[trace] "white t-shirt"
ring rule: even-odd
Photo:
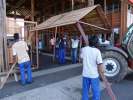
[[[77,38],[76,40],[72,39],[71,38],[72,44],[72,48],[78,48],[79,40]]]
[[[99,77],[97,65],[103,63],[100,50],[96,49],[98,48],[93,48],[88,46],[83,48],[82,47],[80,56],[83,60],[83,74],[82,72],[83,76],[83,77],[94,78],[95,78]]]
[[[55,38],[52,38],[50,41],[51,45],[54,46],[55,44]]]
[[[42,41],[39,41],[38,46],[39,49],[42,49]]]
[[[14,57],[15,56],[17,56],[18,62],[19,64],[22,63],[26,62],[30,60],[29,56],[27,52],[28,48],[27,43],[24,41],[19,41],[15,43],[14,43],[12,47]]]

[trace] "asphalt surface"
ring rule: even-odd
[[[112,88],[117,98],[117,100],[133,100],[133,73],[128,74],[125,78],[125,79],[118,83],[114,83],[112,86]],[[102,100],[111,100],[108,95],[106,89],[101,92],[102,93],[101,96],[105,98]]]
[[[1,90],[0,91],[0,100],[6,97],[8,97],[22,93],[30,90],[31,91],[35,89],[46,87],[51,84],[51,85],[55,83],[57,83],[73,78],[73,77],[81,75],[82,68],[81,67],[77,67],[77,68],[68,69],[68,70],[61,71],[46,75],[44,75],[34,78],[34,82],[32,84],[24,86],[22,86],[18,83],[14,82],[6,84],[4,88]],[[133,100],[133,73],[132,73],[128,75],[127,75],[125,79],[118,83],[113,83],[111,86],[117,98],[117,100]],[[101,92],[101,97],[102,99],[100,100],[111,100],[108,94],[107,93],[106,89],[103,89]],[[80,91],[80,95],[81,93],[81,88],[77,88],[76,90],[75,88],[75,93]],[[68,88],[64,91],[70,91],[71,89],[72,88]],[[77,99],[71,99],[74,100],[79,100]],[[75,85],[77,84],[76,82]],[[36,100],[38,100],[37,98]],[[57,100],[56,98],[55,100]]]
[[[51,73],[39,76],[38,76],[33,79],[34,81],[33,83],[25,86],[21,86],[19,83],[15,82],[11,82],[6,84],[2,90],[0,90],[0,100],[4,100],[4,98],[6,97],[10,99],[5,99],[6,100],[34,100],[32,99],[34,98],[28,99],[23,98],[19,99],[15,99],[10,98],[10,97],[14,96],[16,98],[15,96],[20,96],[18,95],[20,94],[27,93],[29,90],[29,93],[36,95],[37,92],[32,92],[35,90],[37,90],[39,94],[37,95],[39,95],[43,98],[43,95],[45,94],[45,98],[48,93],[47,97],[49,94],[49,92],[55,94],[55,98],[57,94],[58,94],[61,99],[55,99],[57,98],[51,99],[44,98],[46,99],[45,100],[77,100],[81,100],[81,89],[82,91],[81,87],[78,82],[81,84],[81,80],[78,78],[76,78],[74,77],[81,76],[82,71],[82,67],[74,67],[76,68],[72,68],[64,70]],[[113,83],[111,86],[117,98],[117,100],[133,100],[133,73],[129,73],[125,78],[125,79],[118,83]],[[42,66],[42,69],[45,69],[43,70],[50,68],[50,69],[60,67],[60,68],[63,66],[56,64],[51,64],[50,61],[51,58],[47,59],[43,58],[41,58],[42,63],[41,64],[43,65],[44,62],[45,65],[45,66]],[[106,89],[102,89],[101,92],[101,100],[111,100],[108,94],[107,93]],[[71,85],[66,86],[67,84],[71,83],[72,81],[74,85],[69,84]],[[61,84],[63,84],[63,90],[58,87],[61,87]],[[63,91],[63,95],[59,92],[58,92],[59,90]],[[41,95],[41,92],[38,91],[43,91],[44,93],[44,94]],[[44,100],[44,99],[33,99],[35,100]],[[74,96],[79,98],[74,98],[73,95],[76,95]],[[49,62],[47,64],[43,61]],[[45,89],[47,86],[47,91],[45,91]],[[71,63],[67,63],[66,65],[70,64]],[[60,82],[64,81],[64,83],[62,83]],[[66,96],[65,98],[64,95],[65,94]],[[64,99],[62,99],[63,96],[64,98]],[[51,85],[51,87],[48,86]],[[52,90],[52,91],[50,90],[51,88]],[[22,95],[21,95],[22,97],[24,96]],[[57,85],[52,85],[55,84]],[[77,88],[76,86],[77,84]],[[39,96],[38,98],[40,98]],[[64,88],[65,87],[65,90]],[[67,98],[68,97],[70,98]]]
[[[24,92],[29,90],[37,88],[42,87],[58,82],[71,78],[75,76],[77,76],[81,74],[82,68],[80,67],[76,68],[68,69],[66,70],[57,72],[45,75],[40,76],[33,78],[33,83],[25,86],[21,86],[19,83],[15,82],[13,82],[6,84],[2,90],[0,90],[0,99],[6,97],[17,94],[18,93]]]

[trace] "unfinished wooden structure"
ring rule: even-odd
[[[118,36],[119,42],[120,44],[123,37],[123,36],[127,29],[127,13],[130,7],[128,6],[132,6],[132,4],[131,0],[56,0],[56,2],[53,0],[26,0],[26,2],[23,0],[7,0],[7,14],[8,16],[17,18],[18,17],[23,18],[27,20],[34,20],[40,23],[44,21],[50,17],[55,15],[70,11],[76,9],[82,8],[95,5],[98,4],[102,5],[102,9],[104,9],[104,13],[107,17],[111,25],[112,32],[115,28],[116,29],[118,30],[119,38]]]
[[[47,32],[50,30],[55,30],[54,35],[56,39],[56,34],[58,33],[64,35],[64,33],[68,33],[72,35],[73,32],[79,34],[81,34],[83,37],[86,43],[89,41],[86,38],[85,34],[94,34],[107,33],[111,33],[110,26],[109,22],[108,22],[107,18],[104,14],[102,10],[100,5],[95,5],[95,6],[83,8],[81,9],[75,10],[65,13],[55,16],[54,16],[50,18],[44,22],[38,25],[36,25],[38,26],[34,29],[38,31],[40,30],[44,30],[42,31]],[[62,29],[62,31],[58,30],[61,29]]]

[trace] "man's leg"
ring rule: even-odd
[[[90,79],[85,77],[83,77],[82,90],[82,100],[89,100],[89,93],[90,83]]]
[[[61,63],[61,49],[59,47],[58,56],[58,62]]]
[[[65,59],[66,53],[66,48],[64,48],[63,51],[63,65],[66,61]]]
[[[100,100],[100,83],[99,78],[93,78],[95,79],[91,79],[91,83],[93,95],[93,100]]]
[[[61,49],[61,64],[64,64],[64,53],[65,53],[64,49]]]
[[[57,60],[59,56],[58,52],[58,48],[56,48],[55,51],[55,57]]]
[[[26,64],[23,63],[19,64],[19,65],[21,77],[21,83],[22,85],[26,84],[25,75],[25,65]]]
[[[74,63],[76,63],[77,59],[77,48],[75,48],[74,51]]]
[[[74,48],[72,48],[72,55],[71,53],[72,59],[72,63],[74,63]]]
[[[31,83],[32,81],[32,73],[31,66],[31,62],[29,60],[27,63],[26,61],[27,71],[27,82]]]

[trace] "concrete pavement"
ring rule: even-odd
[[[43,87],[38,88],[31,90],[21,93],[19,93],[15,95],[5,98],[1,99],[2,100],[81,100],[81,94],[82,90],[81,86],[82,87],[81,83],[82,81],[81,76],[77,76],[72,78],[59,82]],[[102,89],[103,91],[104,87],[101,83],[101,91]],[[91,94],[90,92],[90,96],[92,96]]]
[[[3,90],[0,90],[0,100],[81,100],[81,96],[82,88],[81,83],[82,85],[82,78],[81,76],[82,68],[80,64],[75,64],[77,65],[73,65],[58,67],[54,68],[36,72],[33,73],[34,79],[34,83],[26,86],[21,86],[17,83],[15,82],[7,83]],[[124,80],[118,83],[112,84],[112,88],[117,97],[117,100],[133,100],[133,73],[130,73]],[[101,83],[101,100],[111,100],[106,91],[104,84]],[[90,92],[90,97],[92,97],[92,95]]]

